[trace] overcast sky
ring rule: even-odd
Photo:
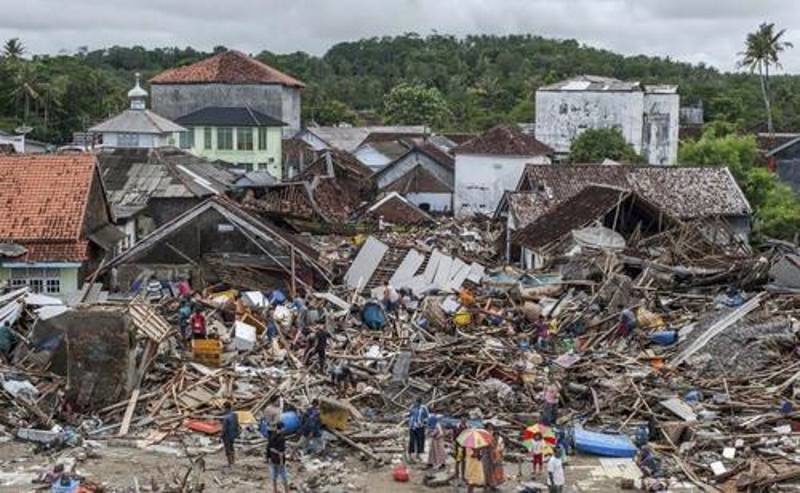
[[[320,55],[337,42],[365,37],[416,32],[424,35],[434,31],[459,35],[478,33],[506,34],[531,33],[549,37],[574,38],[583,43],[624,53],[668,56],[690,62],[705,62],[726,70],[732,70],[746,34],[766,19],[788,29],[787,38],[798,46],[783,57],[786,72],[800,73],[800,13],[795,0],[297,0],[291,1],[257,0],[0,0],[0,40],[18,36],[31,53],[56,53],[62,50],[73,51],[81,45],[94,49],[113,45],[188,46],[207,50],[218,44],[252,53],[265,49],[280,53],[301,50]]]

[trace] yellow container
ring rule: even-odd
[[[192,353],[195,360],[204,364],[212,366],[219,366],[221,363],[221,358],[223,350],[222,342],[216,339],[196,339],[192,341]]]
[[[455,325],[461,327],[468,326],[472,321],[472,316],[470,312],[464,311],[458,311],[453,316],[453,321]]]
[[[350,414],[348,410],[343,408],[331,405],[327,403],[322,403],[320,406],[320,422],[327,427],[341,431],[345,431],[348,426],[348,422]]]

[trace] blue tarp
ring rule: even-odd
[[[626,435],[616,434],[610,434],[588,431],[577,426],[574,431],[574,436],[575,446],[577,450],[583,453],[608,457],[612,457],[631,458],[636,456],[637,452],[637,448]]]
[[[364,307],[361,315],[363,323],[369,328],[373,330],[378,330],[382,329],[386,322],[385,315],[382,307],[378,303],[370,301]]]

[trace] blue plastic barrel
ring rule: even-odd
[[[280,414],[280,421],[283,425],[283,432],[287,434],[291,434],[297,432],[300,427],[300,417],[296,412],[292,411],[288,411]]]
[[[650,339],[652,343],[663,346],[667,346],[673,344],[677,341],[678,337],[677,331],[658,331],[650,334]]]

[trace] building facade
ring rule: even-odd
[[[177,119],[178,123],[187,128],[187,132],[180,134],[179,147],[212,161],[222,161],[248,171],[266,171],[276,178],[283,177],[282,162],[282,132],[285,124],[269,116],[247,107],[207,107]]]
[[[292,134],[300,129],[301,101],[302,82],[240,52],[231,50],[223,52],[191,65],[168,70],[151,79],[152,107],[155,112],[174,120],[207,107],[247,107],[286,123],[285,134]]]
[[[566,156],[574,139],[587,129],[616,128],[620,130],[625,139],[649,164],[670,165],[677,163],[678,135],[680,123],[680,100],[676,86],[646,86],[636,82],[626,82],[608,78],[592,76],[582,76],[540,88],[536,94],[536,137],[555,150],[558,155]]]

